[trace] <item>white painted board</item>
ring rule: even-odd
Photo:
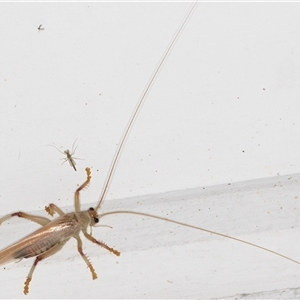
[[[119,258],[83,238],[84,251],[90,259],[98,275],[98,280],[92,280],[91,274],[77,251],[76,241],[72,240],[57,254],[41,262],[37,267],[30,288],[30,297],[35,298],[188,298],[209,299],[233,296],[238,297],[261,298],[264,292],[275,298],[292,291],[296,293],[294,297],[289,294],[288,298],[299,299],[299,287],[300,265],[265,251],[234,241],[200,231],[161,221],[133,215],[111,215],[101,219],[101,224],[110,225],[113,229],[102,227],[93,229],[93,236],[122,252]],[[300,174],[291,176],[284,176],[188,190],[127,199],[108,201],[103,208],[105,212],[122,209],[151,213],[222,233],[260,245],[296,260],[300,261],[299,250],[299,188]],[[1,284],[4,288],[1,293],[4,298],[22,298],[23,283],[33,261],[32,259],[1,266],[0,278]],[[17,219],[1,227],[1,237],[7,244],[28,233],[39,226]],[[65,211],[72,211],[73,207],[68,207]],[[35,212],[45,216],[46,212]]]
[[[17,210],[36,212],[52,201],[63,208],[71,206],[75,189],[84,179],[84,167],[92,167],[93,179],[91,186],[82,196],[82,203],[96,203],[116,147],[137,101],[169,42],[190,7],[189,3],[1,3],[0,34],[2,42],[0,49],[0,101],[1,107],[0,130],[1,156],[0,193],[1,215]],[[299,61],[300,37],[299,3],[199,3],[196,9],[159,76],[134,126],[119,163],[105,205],[125,206],[124,198],[210,186],[214,188],[218,185],[300,172],[299,109],[300,66]],[[180,276],[174,281],[187,292],[169,292],[168,286],[155,291],[156,282],[171,280],[169,275],[162,277],[156,271],[166,269],[174,276],[177,263],[183,261],[182,268],[195,259],[188,245],[171,246],[172,250],[159,254],[170,243],[165,238],[159,249],[151,248],[154,238],[149,230],[142,230],[140,220],[118,219],[111,230],[101,229],[101,239],[116,235],[112,242],[123,254],[117,259],[101,252],[92,245],[93,253],[89,253],[101,278],[96,282],[88,283],[88,275],[81,272],[82,263],[72,245],[48,261],[48,269],[39,268],[35,276],[30,297],[46,297],[53,292],[52,297],[79,297],[78,289],[91,292],[91,297],[111,297],[103,290],[118,291],[129,297],[198,297]],[[0,272],[1,285],[9,286],[6,297],[21,297],[22,283],[31,262],[22,262],[16,265],[9,265],[7,272]],[[78,146],[75,156],[85,160],[77,160],[78,173],[60,160],[63,156],[50,145],[54,145],[63,151],[71,146],[76,138]],[[272,223],[266,233],[275,245],[282,244],[297,251],[297,245],[293,246],[281,240],[276,230],[288,230],[278,221],[278,228]],[[203,218],[182,195],[178,205],[193,210],[179,216],[190,222]],[[5,227],[12,239],[26,233],[27,224],[15,219],[10,230]],[[207,253],[224,246],[213,239],[209,242],[202,241],[194,249]],[[130,238],[125,228],[121,233],[117,228],[118,221],[120,227],[137,226],[141,232],[128,244],[129,250],[123,248]],[[257,214],[258,206],[247,199],[250,206],[240,214],[246,224],[252,223],[249,215]],[[213,263],[203,252],[196,252],[197,264],[193,263],[194,268],[201,272],[200,266]],[[166,259],[171,251],[183,253],[192,260]],[[210,281],[214,291],[221,290],[220,297],[229,295],[223,285],[218,289],[218,280],[208,271],[217,282]],[[172,237],[179,245],[184,236],[191,238],[185,227],[180,235]],[[153,234],[163,238],[160,225],[152,225]],[[230,197],[224,196],[220,209],[228,210]],[[169,199],[163,207],[167,215],[172,209]],[[292,217],[281,212],[276,218],[285,220]],[[109,274],[115,280],[114,284],[102,280]],[[297,243],[296,235],[284,232],[287,237]],[[289,269],[296,281],[298,267]],[[142,283],[138,282],[140,273],[149,276]],[[264,216],[258,216],[258,226],[264,226]],[[283,277],[273,281],[279,290]],[[241,284],[241,290],[235,290],[233,294],[247,293]],[[120,276],[127,280],[116,289]],[[261,290],[273,290],[274,286],[264,285]],[[8,242],[6,238],[1,238],[1,248]],[[256,283],[263,285],[262,280],[255,274]],[[202,279],[187,279],[195,285]],[[266,206],[263,210],[273,212],[274,207]],[[240,234],[232,230],[226,231],[226,225],[223,233]],[[211,227],[215,222],[214,218],[211,223],[198,225]],[[117,247],[121,235],[125,244]],[[139,268],[139,261],[143,262],[147,258],[147,264]],[[161,255],[160,265],[152,264]],[[121,264],[125,267],[118,271],[113,268]],[[298,286],[289,282],[283,288]],[[45,31],[36,30],[41,23]],[[228,216],[234,225],[232,211]],[[228,271],[239,276],[241,271]],[[24,271],[13,272],[16,266]],[[190,268],[185,274],[195,274]],[[264,259],[258,260],[256,270]],[[136,272],[132,278],[127,275],[131,272]],[[137,290],[138,294],[125,293]],[[277,190],[272,197],[279,197]],[[240,248],[236,253],[245,254]],[[221,255],[215,252],[213,259]],[[135,288],[128,283],[132,279]],[[238,254],[232,253],[233,261]]]

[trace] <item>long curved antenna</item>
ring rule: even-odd
[[[166,218],[146,213],[137,212],[131,211],[127,211],[123,210],[125,211],[113,211],[104,213],[100,215],[99,214],[99,218],[110,215],[115,214],[131,214],[144,216],[170,222],[176,224],[187,227],[191,228],[205,232],[215,235],[230,239],[239,242],[258,248],[273,254],[281,257],[285,259],[293,262],[300,265],[300,262],[284,255],[272,250],[244,240],[227,235],[203,228],[173,220]]]
[[[131,129],[140,109],[148,94],[158,74],[166,60],[185,25],[189,19],[197,4],[197,2],[194,2],[187,15],[180,26],[171,42],[154,72],[141,97],[140,98],[136,107],[125,130],[118,147],[111,165],[105,182],[100,196],[97,204],[94,209],[97,211],[99,210],[108,191],[112,178],[114,172],[116,168],[117,163],[129,134],[130,130]]]
[[[53,147],[59,151],[60,153],[65,154],[65,153],[58,149],[56,146],[52,145],[47,145],[45,146],[49,146]]]

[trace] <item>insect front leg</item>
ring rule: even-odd
[[[90,168],[86,168],[85,170],[87,175],[87,178],[85,182],[76,190],[75,195],[74,202],[75,210],[76,212],[80,212],[80,191],[88,186],[90,182],[91,178],[91,172]]]
[[[11,218],[16,216],[22,218],[26,219],[33,222],[40,224],[42,226],[43,226],[49,223],[50,221],[52,221],[47,218],[39,216],[29,214],[22,212],[18,211],[20,212],[14,212],[16,213],[9,214],[1,218],[0,219],[0,225],[4,222]]]
[[[82,245],[82,241],[79,236],[78,234],[78,236],[74,236],[74,237],[77,241],[77,243],[78,251],[84,260],[90,270],[91,271],[93,280],[96,279],[97,279],[97,275],[96,272],[91,263],[87,257],[83,252]]]
[[[65,214],[59,207],[52,203],[50,203],[49,206],[45,206],[45,208],[46,212],[52,216],[53,216],[55,212],[61,216]]]
[[[26,296],[29,292],[29,285],[32,279],[32,276],[35,269],[38,263],[42,260],[56,253],[60,250],[61,250],[64,245],[65,245],[66,241],[65,242],[54,245],[54,246],[44,253],[36,257],[36,258],[29,272],[24,284],[24,289],[23,291]]]
[[[95,243],[100,246],[106,249],[111,252],[117,256],[120,256],[120,252],[110,247],[103,242],[98,241],[92,236],[85,231],[87,230],[82,230],[85,237],[92,242]]]

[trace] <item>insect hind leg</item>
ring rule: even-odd
[[[0,225],[4,222],[15,216],[26,219],[33,222],[37,223],[42,226],[43,226],[49,223],[50,221],[52,221],[47,218],[39,216],[28,214],[20,211],[18,212],[14,212],[16,213],[9,214],[1,218],[0,219]]]
[[[32,279],[33,272],[34,272],[37,265],[40,261],[58,252],[65,244],[65,241],[64,243],[60,243],[55,245],[47,251],[40,255],[36,257],[36,258],[32,266],[24,283],[24,288],[23,292],[26,296],[29,292],[29,285]]]

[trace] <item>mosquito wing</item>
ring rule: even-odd
[[[71,167],[73,167],[75,171],[77,171],[75,166],[76,164],[74,159],[70,156],[69,158],[68,156],[68,160]]]

